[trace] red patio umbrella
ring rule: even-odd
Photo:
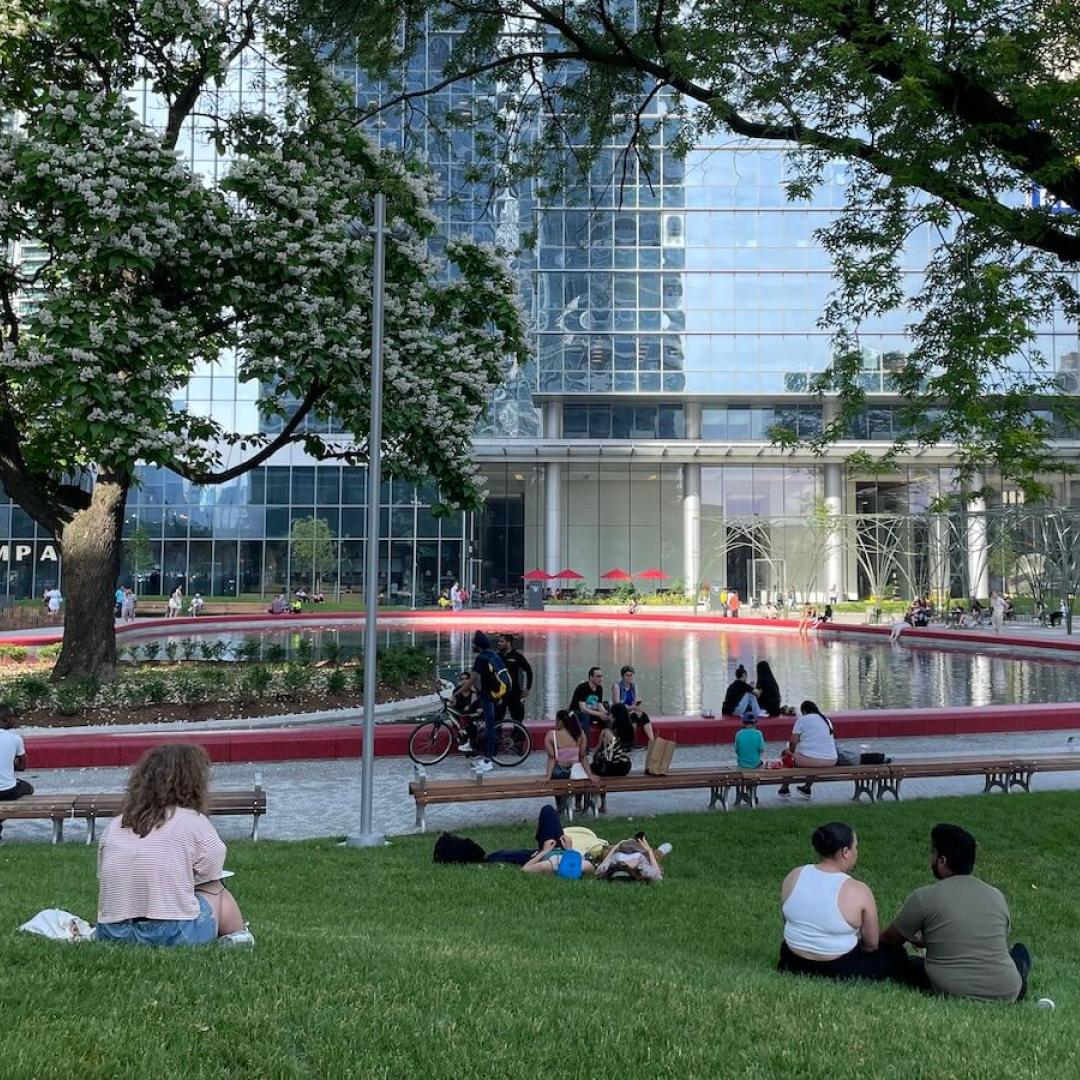
[[[614,568],[601,575],[601,580],[616,581],[624,581],[631,580],[632,576],[630,573],[618,568]]]
[[[562,580],[583,580],[586,576],[572,569],[564,569],[551,577]]]
[[[638,573],[635,576],[643,580],[652,580],[656,581],[665,580],[671,576],[656,568],[650,568],[646,570]]]
[[[530,571],[522,575],[523,580],[528,581],[547,581],[552,580],[556,577],[538,568]]]

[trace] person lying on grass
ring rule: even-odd
[[[226,848],[206,814],[210,762],[202,747],[183,744],[163,744],[148,751],[133,767],[119,817],[113,818],[101,839],[98,856],[99,891],[97,937],[99,941],[165,946],[210,944],[219,938],[230,938],[229,944],[252,944],[237,904],[222,882]]]
[[[565,833],[557,811],[550,804],[541,808],[537,825],[536,840],[538,849],[522,867],[524,873],[554,874],[558,872],[564,854],[574,849],[571,840]],[[592,875],[595,869],[593,864],[588,858],[581,857],[581,875]]]
[[[1018,942],[1009,949],[1010,913],[1002,893],[973,875],[977,843],[971,834],[957,825],[937,824],[930,834],[930,869],[937,883],[914,890],[882,937],[884,944],[902,946],[906,941],[926,950],[925,960],[909,956],[904,981],[925,991],[986,1001],[1015,1002],[1024,999],[1032,960],[1026,947]]]
[[[817,828],[810,839],[820,861],[793,869],[784,879],[780,893],[784,926],[778,971],[840,979],[885,980],[896,977],[904,962],[903,951],[896,948],[879,950],[879,924],[876,902],[869,886],[849,876],[858,861],[858,838],[850,826],[836,821]]]

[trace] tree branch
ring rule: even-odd
[[[200,471],[177,459],[170,461],[168,467],[191,482],[198,484],[219,484],[224,483],[241,475],[260,464],[281,448],[301,437],[295,433],[299,426],[328,388],[321,381],[315,380],[296,411],[277,436],[244,462],[217,473]]]

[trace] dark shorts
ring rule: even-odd
[[[34,788],[26,781],[21,779],[17,779],[15,785],[11,788],[0,792],[0,801],[10,801],[33,794]]]

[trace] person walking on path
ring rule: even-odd
[[[973,875],[977,846],[973,835],[955,824],[937,824],[930,833],[930,870],[937,882],[914,890],[881,938],[883,945],[901,945],[908,941],[925,950],[925,960],[909,956],[906,982],[918,988],[939,994],[983,1001],[1014,1002],[1024,999],[1032,960],[1026,947],[1018,942],[1009,949],[1010,915],[1003,893]]]

